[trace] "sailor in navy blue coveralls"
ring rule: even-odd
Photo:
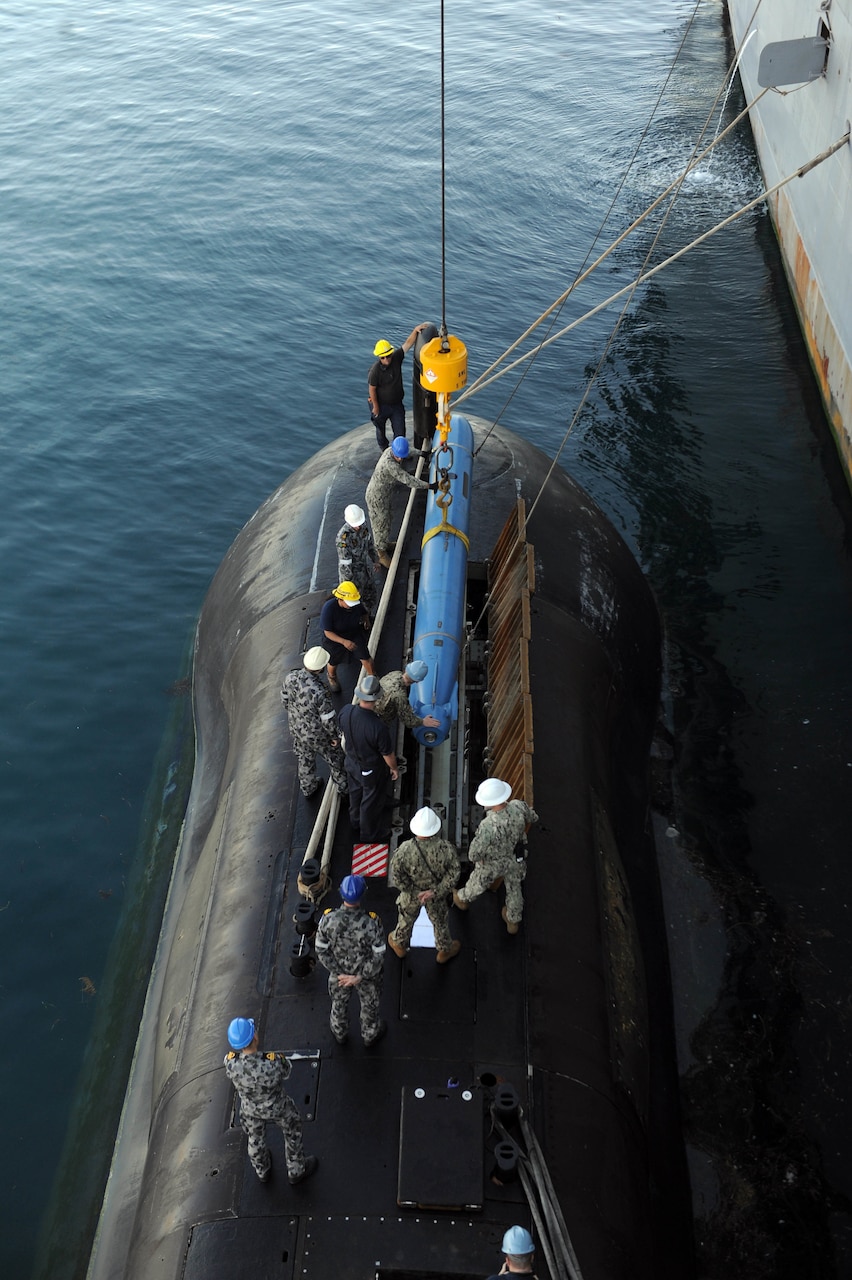
[[[338,717],[340,727],[345,739],[345,762],[349,793],[349,816],[355,842],[380,843],[387,839],[389,825],[385,810],[388,777],[396,780],[398,772],[390,731],[374,712],[371,701],[362,700],[355,704],[349,704],[342,709]]]

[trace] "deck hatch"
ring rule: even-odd
[[[223,1274],[230,1268],[232,1275],[272,1276],[285,1280],[293,1276],[297,1233],[297,1220],[292,1218],[252,1216],[240,1219],[228,1219],[198,1224],[192,1230],[182,1280],[205,1280],[212,1274]]]
[[[303,1120],[310,1121],[315,1120],[316,1110],[316,1103],[321,1055],[319,1050],[284,1049],[280,1050],[290,1061],[291,1071],[286,1084],[286,1090],[299,1107]],[[239,1096],[234,1090],[230,1122],[230,1128],[239,1128]]]
[[[478,1090],[404,1086],[402,1090],[397,1201],[401,1207],[440,1210],[481,1210],[483,1203],[483,1112],[481,1095]]]

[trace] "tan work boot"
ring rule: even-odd
[[[436,957],[437,963],[442,964],[446,963],[457,955],[461,948],[461,942],[455,939],[451,944],[450,948],[445,950],[439,950]]]
[[[507,909],[504,904],[501,914],[509,934],[514,935],[518,933],[520,927],[518,923],[508,921],[507,916]]]
[[[378,555],[378,559],[380,564],[387,569],[391,564],[391,555],[386,548],[383,548]]]
[[[460,899],[457,891],[453,889],[453,904],[459,909],[467,912],[469,904]]]
[[[392,950],[399,958],[403,958],[407,954],[408,948],[403,946],[396,942],[394,932],[391,932],[388,936],[388,942]]]

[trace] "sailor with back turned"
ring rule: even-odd
[[[342,1045],[349,1038],[348,1007],[353,990],[358,993],[360,1005],[360,1023],[363,1042],[366,1048],[379,1041],[387,1026],[378,1018],[386,944],[382,923],[375,912],[368,911],[362,906],[367,884],[362,876],[350,875],[344,878],[340,886],[341,904],[337,909],[327,909],[320,920],[315,941],[317,959],[329,971],[328,986],[331,999],[330,1027],[334,1038]]]
[[[344,707],[338,716],[345,749],[345,763],[349,794],[349,815],[354,842],[381,843],[387,840],[389,822],[385,809],[388,796],[388,781],[399,777],[396,756],[389,730],[375,714],[374,705],[380,693],[380,685],[377,676],[363,676],[355,691],[357,702]]]
[[[523,913],[523,898],[521,886],[526,873],[524,853],[526,832],[531,824],[538,821],[538,814],[523,800],[510,800],[512,789],[508,783],[496,778],[489,778],[482,783],[476,792],[475,801],[486,810],[486,815],[479,825],[468,850],[468,857],[475,867],[465,886],[453,893],[454,904],[462,910],[467,910],[469,903],[493,886],[498,888],[501,878],[505,886],[506,902],[501,912],[509,934],[517,934]]]
[[[487,1280],[496,1280],[500,1277],[508,1275],[521,1275],[527,1277],[527,1280],[535,1280],[534,1269],[535,1258],[534,1243],[530,1234],[525,1228],[518,1225],[509,1228],[505,1233],[502,1240],[503,1262],[499,1272]]]
[[[261,1053],[254,1019],[237,1017],[228,1026],[228,1040],[231,1048],[224,1060],[225,1072],[240,1096],[240,1124],[247,1136],[249,1158],[260,1181],[267,1182],[271,1169],[271,1158],[265,1136],[266,1123],[277,1123],[283,1132],[289,1183],[296,1184],[311,1176],[318,1166],[317,1156],[305,1156],[302,1137],[302,1121],[297,1106],[283,1088],[291,1069],[289,1061],[282,1053]]]
[[[321,781],[315,771],[316,759],[319,755],[328,763],[334,783],[340,794],[345,794],[347,789],[343,750],[340,745],[336,714],[330,695],[319,674],[328,665],[329,655],[328,650],[316,645],[304,654],[301,665],[288,673],[282,684],[281,700],[287,711],[294,750],[297,756],[299,783],[303,794],[308,798],[319,788]]]

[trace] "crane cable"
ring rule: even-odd
[[[440,114],[441,124],[441,190],[441,335],[444,339],[447,335],[446,316],[446,196],[445,111],[445,0],[441,0],[440,21],[440,94],[441,110]]]

